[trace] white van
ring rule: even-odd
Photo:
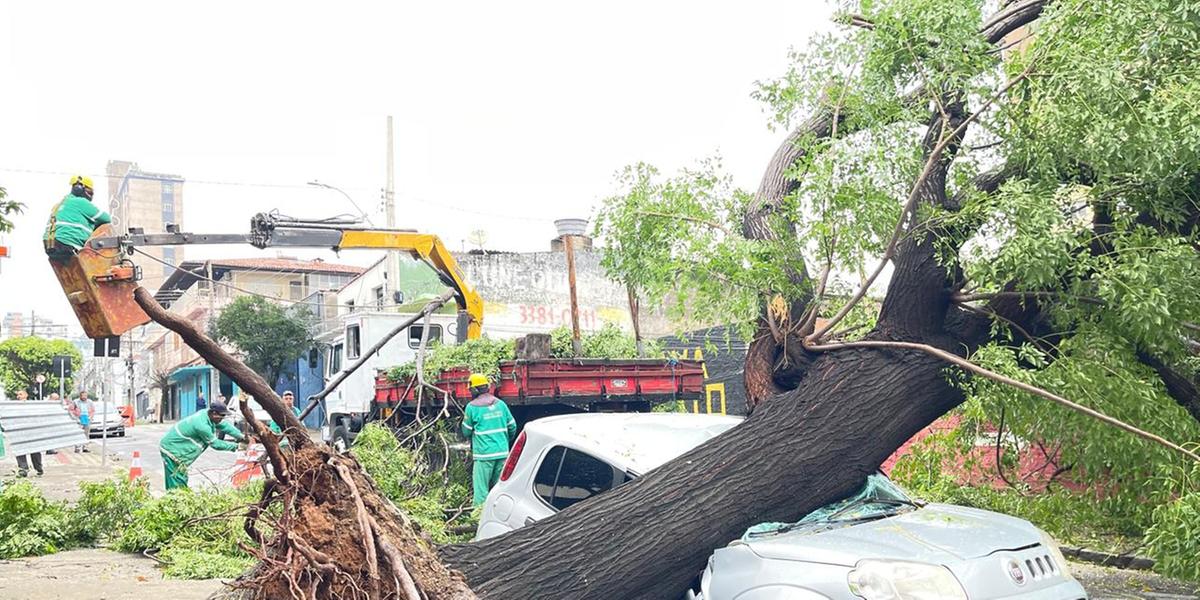
[[[375,381],[376,371],[415,360],[423,332],[423,319],[397,334],[378,352],[325,398],[326,424],[322,428],[322,439],[332,444],[340,450],[347,448],[365,423],[379,417],[374,411]],[[326,385],[352,366],[373,346],[404,321],[412,318],[413,314],[360,311],[341,316],[342,326],[319,340],[328,344],[324,376]],[[430,327],[427,344],[431,348],[435,343],[454,344],[458,338],[458,318],[452,314],[433,314],[430,318]]]

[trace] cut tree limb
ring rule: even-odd
[[[313,444],[312,440],[304,433],[305,429],[294,413],[285,407],[279,397],[263,378],[226,352],[213,340],[198,329],[188,320],[163,308],[145,288],[140,287],[135,290],[135,300],[151,319],[179,335],[183,341],[219,371],[230,377],[240,387],[253,396],[272,418],[285,431],[293,448],[302,448]]]

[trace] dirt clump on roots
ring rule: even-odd
[[[246,599],[340,599],[464,600],[476,598],[460,573],[450,570],[439,561],[434,543],[381,493],[352,456],[335,454],[330,448],[311,445],[283,454],[278,449],[278,437],[264,431],[262,438],[274,467],[274,476],[267,481],[259,505],[251,507],[244,526],[248,534],[259,546],[244,546],[260,560],[257,566],[230,584],[231,588],[213,597]]]

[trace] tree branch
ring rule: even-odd
[[[1031,62],[1021,73],[1011,79],[984,103],[980,110],[973,112],[948,135],[944,135],[930,153],[921,173],[915,182],[905,203],[884,253],[875,269],[863,283],[853,297],[831,318],[821,327],[807,338],[812,342],[817,342],[834,326],[843,319],[861,300],[895,254],[900,238],[907,228],[909,213],[915,214],[915,206],[925,182],[933,172],[944,151],[967,126],[1018,83],[1026,79],[1030,73],[1034,62]]]
[[[635,213],[645,216],[651,216],[678,220],[700,224],[720,231],[727,235],[731,234],[729,229],[722,225],[713,221],[706,219],[684,215],[667,213],[656,211],[639,210]]]
[[[1200,392],[1195,383],[1182,374],[1176,371],[1157,357],[1144,351],[1138,350],[1137,355],[1139,362],[1153,369],[1160,378],[1165,387],[1168,394],[1195,419],[1200,423]]]
[[[1166,439],[1104,414],[1088,407],[1078,404],[1045,390],[991,371],[953,354],[927,344],[897,341],[865,340],[861,341],[821,344],[807,344],[807,349],[814,351],[828,351],[859,348],[883,348],[916,350],[946,361],[972,373],[1026,392],[1051,401],[1078,413],[1085,415],[1175,451],[1200,464],[1200,456]]]

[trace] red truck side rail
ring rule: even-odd
[[[652,359],[546,359],[530,361],[520,360],[502,362],[500,368],[501,374],[493,393],[511,405],[563,404],[585,406],[594,404],[639,402],[658,403],[679,400],[694,400],[703,398],[704,382],[704,367],[701,361]],[[376,404],[391,407],[416,405],[418,398],[415,380],[392,381],[381,371],[376,375],[375,398]],[[448,392],[457,402],[464,403],[470,399],[467,381],[470,371],[464,368],[453,368],[442,372],[432,384]],[[425,390],[422,404],[436,406],[441,404],[441,398]]]

